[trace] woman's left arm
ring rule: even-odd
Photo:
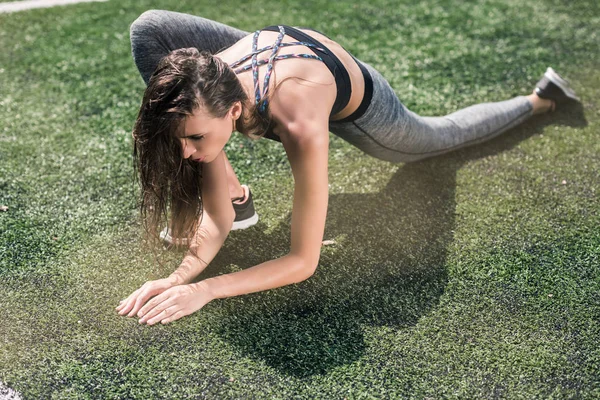
[[[318,264],[323,237],[328,204],[328,130],[317,131],[317,126],[311,134],[298,140],[282,135],[282,140],[289,158],[295,182],[291,227],[291,248],[288,254],[280,258],[268,261],[244,270],[211,278],[201,282],[206,285],[213,298],[224,298],[276,288],[305,280],[314,274]]]
[[[214,298],[224,298],[276,288],[305,280],[314,274],[318,264],[324,232],[328,203],[328,163],[329,131],[328,126],[329,112],[335,99],[335,91],[323,91],[324,85],[312,85],[289,80],[280,85],[270,105],[271,111],[278,121],[278,132],[290,162],[295,184],[293,199],[291,230],[291,248],[288,254],[280,258],[268,261],[244,270],[211,278],[198,283],[205,285]]]

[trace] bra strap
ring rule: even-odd
[[[263,114],[266,109],[268,104],[267,95],[269,86],[268,85],[273,68],[273,63],[283,39],[285,32],[283,26],[279,26],[279,34],[275,43],[270,57],[269,58],[265,75],[263,86],[262,102],[259,106],[259,112]]]
[[[280,47],[295,45],[302,45],[314,48],[324,52],[322,48],[310,43],[304,42],[282,43],[286,31],[282,25],[277,26],[279,33],[274,45],[258,49],[258,40],[261,30],[254,31],[252,46],[252,52],[239,60],[229,65],[230,67],[236,68],[251,57],[251,64],[234,70],[235,74],[251,69],[253,75],[255,98],[255,103],[258,108],[259,113],[263,114],[266,111],[268,104],[267,96],[269,87],[269,82],[273,69],[274,61],[291,58],[299,58],[314,59],[324,61],[321,57],[315,55],[305,54],[289,54],[277,56]],[[264,78],[262,96],[261,95],[259,80],[259,72],[258,67],[267,63],[267,70]],[[268,50],[272,48],[272,52],[267,60],[258,60],[258,54]]]

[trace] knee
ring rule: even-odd
[[[150,30],[157,26],[159,21],[163,18],[168,11],[151,9],[144,12],[136,19],[134,20],[130,26],[130,37],[132,41],[136,38],[141,34],[146,33]]]

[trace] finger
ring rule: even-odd
[[[127,299],[120,311],[120,314],[123,315],[127,314],[131,309],[135,303],[135,302],[141,291],[142,290],[138,289]]]
[[[149,325],[153,325],[153,324],[162,320],[170,317],[170,316],[175,314],[178,307],[176,306],[172,306],[170,307],[165,309],[152,318],[147,321],[148,326]]]
[[[138,312],[137,315],[138,317],[142,317],[146,315],[147,313],[160,304],[165,300],[166,300],[170,297],[169,293],[165,292],[162,293],[146,303]],[[160,311],[166,307],[162,306]]]
[[[133,305],[137,297],[141,290],[142,289],[137,289],[139,290],[134,291],[126,300],[123,306],[120,310],[119,314],[122,315],[126,314],[130,309]]]
[[[152,295],[147,289],[143,291],[142,291],[138,297],[137,298],[130,312],[128,313],[128,317],[130,317],[134,316],[137,312],[145,303]]]
[[[133,308],[127,316],[131,317],[137,314],[140,309],[150,298],[154,296],[158,293],[158,289],[145,288],[138,297]]]
[[[136,296],[134,296],[125,303],[124,304],[120,309],[119,312],[120,315],[125,315],[130,310],[133,305],[136,298]]]
[[[120,301],[118,306],[115,308],[118,310],[122,308],[124,306],[125,302],[126,299]]]
[[[162,320],[161,322],[162,324],[166,324],[185,316],[185,315],[182,311],[178,311],[171,316]]]
[[[149,310],[147,314],[143,315],[144,316],[140,319],[140,323],[144,323],[150,319],[154,317],[170,307],[174,305],[174,303],[173,299],[169,298],[165,298],[164,301],[158,304],[153,308]]]

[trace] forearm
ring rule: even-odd
[[[215,299],[235,296],[267,290],[284,286],[305,280],[312,275],[312,271],[308,269],[306,263],[301,257],[288,254],[283,257],[265,262],[256,266],[240,271],[215,277],[199,282],[212,294],[211,297]]]
[[[185,284],[190,282],[206,268],[216,255],[222,246],[230,230],[226,228],[218,226],[207,212],[203,217],[201,223],[186,255],[177,270],[172,273],[169,277],[175,285]]]

